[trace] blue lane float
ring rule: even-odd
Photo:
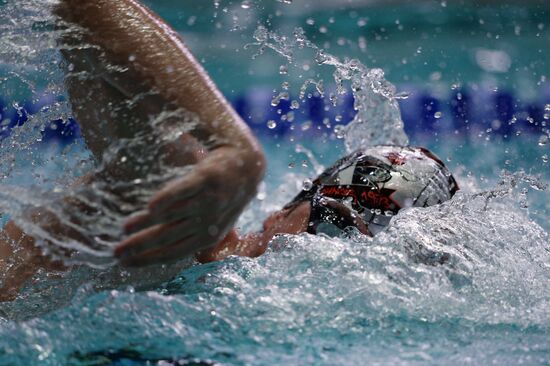
[[[425,90],[409,87],[404,87],[411,97],[399,101],[406,132],[411,138],[434,135],[442,136],[450,134],[467,137],[482,134],[489,134],[509,138],[523,133],[530,134],[545,133],[550,122],[550,90],[542,91],[538,101],[522,102],[509,91],[483,91],[467,89],[453,90],[444,97],[440,97]],[[276,138],[291,135],[317,135],[321,133],[331,133],[336,124],[348,124],[355,116],[353,97],[349,94],[340,98],[334,107],[327,98],[316,95],[301,101],[291,95],[279,99],[276,103],[272,103],[275,96],[269,88],[255,88],[232,100],[235,109],[256,134]],[[9,104],[0,97],[0,139],[7,138],[13,129],[23,125],[33,115],[64,98],[49,95],[44,95],[31,101]],[[44,142],[53,142],[63,145],[70,144],[81,136],[79,125],[73,118],[66,120],[57,119],[52,121],[41,131]]]

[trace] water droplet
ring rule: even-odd
[[[520,194],[522,195],[526,195],[528,193],[528,189],[527,188],[523,188],[520,190]]]
[[[289,122],[293,122],[295,118],[295,113],[292,111],[288,112],[285,116],[285,120]]]
[[[281,75],[285,75],[288,74],[288,66],[286,65],[281,65],[279,68],[279,72]]]
[[[253,35],[254,39],[259,42],[265,42],[268,40],[269,34],[268,29],[262,26],[259,26],[255,31]]]
[[[365,37],[361,36],[358,39],[358,44],[359,48],[363,51],[366,51],[367,47],[367,41]]]
[[[193,26],[195,23],[197,19],[197,17],[195,16],[190,16],[187,21],[187,25],[189,26]]]
[[[434,117],[437,119],[440,119],[442,116],[442,112],[439,111],[434,113]]]
[[[219,230],[217,226],[215,225],[211,225],[208,227],[208,231],[209,235],[214,236],[214,237],[218,235],[219,234]]]
[[[246,0],[241,3],[241,8],[245,9],[249,9],[251,6],[251,5],[250,1]]]
[[[315,24],[315,20],[311,18],[309,18],[306,20],[306,24],[310,25],[314,25]]]
[[[269,129],[273,129],[277,127],[277,124],[275,120],[270,120],[267,122],[267,126]]]
[[[344,138],[346,134],[346,127],[343,125],[339,124],[334,127],[334,132],[337,138],[340,139]]]
[[[303,181],[302,189],[305,191],[309,191],[313,188],[313,184],[311,180],[309,179],[307,179]]]
[[[546,154],[541,157],[541,158],[544,164],[545,162],[545,164],[548,163],[549,159],[549,156]]]
[[[410,95],[408,92],[401,92],[396,94],[395,93],[394,99],[403,100],[409,99]]]
[[[280,101],[283,100],[289,100],[289,93],[287,92],[281,92],[281,93],[273,98],[271,102],[271,105],[275,107],[275,106],[279,105]]]
[[[538,143],[539,146],[544,146],[548,143],[549,139],[550,138],[546,135],[541,135],[543,136],[540,136]]]

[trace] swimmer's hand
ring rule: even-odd
[[[138,266],[175,261],[189,255],[216,245],[230,230],[244,208],[255,195],[256,189],[263,176],[265,165],[264,154],[255,147],[246,148],[231,146],[224,146],[211,151],[204,160],[200,161],[189,174],[170,182],[151,199],[147,211],[138,214],[129,219],[124,226],[125,232],[131,235],[115,249],[115,254],[125,266]]]

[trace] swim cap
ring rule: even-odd
[[[372,234],[376,234],[390,222],[392,216],[404,207],[425,207],[441,203],[450,199],[458,191],[458,186],[453,176],[441,160],[429,150],[421,147],[383,146],[371,147],[359,150],[345,157],[323,173],[314,181],[313,188],[308,192],[301,192],[287,207],[296,202],[311,200],[312,208],[310,232],[317,233],[317,228],[324,223],[334,223],[334,215],[327,215],[324,207],[319,211],[319,203],[324,196],[342,202],[360,214]]]

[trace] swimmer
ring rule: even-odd
[[[141,266],[170,263],[193,254],[202,262],[220,260],[230,255],[259,256],[265,251],[270,240],[278,234],[334,232],[353,226],[365,235],[377,234],[402,207],[433,205],[449,199],[458,189],[453,177],[441,161],[426,149],[391,146],[367,148],[346,157],[313,181],[313,186],[265,221],[263,232],[240,237],[233,226],[241,212],[254,196],[265,171],[265,159],[260,146],[246,125],[231,107],[174,31],[156,15],[135,0],[61,0],[54,10],[63,24],[75,24],[80,28],[79,35],[65,34],[61,41],[63,55],[72,69],[66,80],[68,92],[74,113],[81,126],[83,136],[90,151],[100,159],[111,141],[149,131],[149,116],[165,111],[182,109],[194,113],[200,121],[198,127],[183,136],[165,150],[173,166],[195,164],[190,173],[167,183],[151,199],[147,207],[129,217],[123,228],[128,237],[113,252],[124,266]],[[47,258],[34,244],[34,239],[10,221],[5,227],[0,238],[0,299],[11,299],[30,277],[39,269],[56,271],[65,269],[63,264]],[[134,167],[108,166],[99,174],[83,177],[79,184],[90,184],[99,179],[132,180],[141,167],[136,161]],[[53,234],[57,231],[72,232],[58,222],[52,221],[48,228]],[[93,77],[84,78],[74,77],[75,71],[92,73]],[[69,46],[83,42],[93,46],[86,49]],[[122,67],[109,68],[107,64]]]
[[[279,211],[271,215],[264,223],[262,232],[239,237],[236,231],[232,232],[215,248],[197,253],[197,260],[204,262],[220,260],[230,255],[237,255],[254,257],[263,254],[274,237],[280,234],[298,234],[304,232],[315,234],[338,235],[350,228],[354,228],[364,235],[374,236],[390,223],[391,217],[405,207],[426,207],[442,203],[450,199],[458,191],[458,185],[451,173],[440,159],[427,149],[419,147],[385,146],[374,146],[357,151],[338,161],[313,181],[311,187],[307,187]]]

